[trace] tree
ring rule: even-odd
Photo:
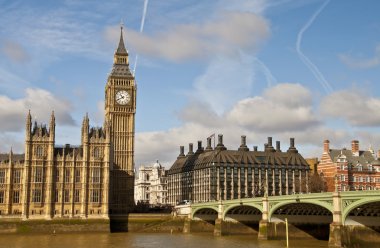
[[[327,191],[327,183],[324,177],[316,173],[309,178],[309,191],[312,193],[318,193]]]

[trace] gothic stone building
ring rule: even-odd
[[[281,195],[308,192],[308,182],[309,166],[305,160],[294,146],[294,139],[290,138],[290,147],[286,152],[282,152],[280,146],[280,142],[276,141],[276,149],[272,145],[272,138],[269,137],[264,151],[258,151],[256,145],[251,152],[246,144],[246,137],[242,135],[240,147],[236,150],[228,150],[223,143],[223,136],[219,134],[217,147],[212,148],[211,143],[211,138],[207,138],[207,147],[203,149],[201,141],[198,141],[198,148],[194,153],[192,144],[189,144],[189,152],[185,155],[183,146],[180,147],[180,153],[176,160],[168,172],[168,194],[169,198],[168,203],[173,205],[186,200],[190,200],[194,202],[200,202],[226,200],[267,195]]]
[[[329,140],[324,140],[324,150],[318,168],[318,172],[322,174],[327,183],[327,191],[342,191],[365,190],[373,190],[380,189],[380,166],[379,155],[377,160],[375,157],[373,150],[359,150],[359,141],[355,140],[351,141],[351,149],[330,149],[330,144]]]
[[[90,127],[88,115],[83,118],[80,146],[55,146],[55,117],[53,112],[48,126],[36,123],[32,124],[31,112],[27,114],[26,123],[25,154],[0,154],[0,217],[20,216],[24,219],[47,219],[64,217],[71,218],[107,218],[111,215],[126,214],[134,205],[134,144],[136,97],[136,86],[134,78],[129,69],[128,53],[125,47],[121,28],[120,41],[114,55],[114,63],[105,87],[105,119],[103,127],[98,128]]]

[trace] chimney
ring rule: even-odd
[[[211,145],[211,137],[208,137],[207,140],[207,146],[205,150],[207,151],[212,150],[213,150],[212,146]]]
[[[180,146],[180,153],[177,158],[184,157],[185,156],[184,151],[184,146]]]
[[[380,159],[380,150],[378,150],[377,155],[377,159]]]
[[[324,140],[324,153],[329,153],[330,147],[329,148],[330,141],[328,140]]]
[[[241,144],[238,150],[241,151],[249,151],[249,149],[246,144],[246,137],[247,136],[243,135],[241,137]]]
[[[258,151],[258,147],[256,146],[254,146],[253,149],[256,153]]]
[[[298,151],[295,146],[295,140],[294,138],[290,138],[290,146],[287,152],[299,153],[298,152]]]
[[[218,143],[216,149],[221,150],[225,150],[228,149],[224,146],[223,141],[223,136],[224,135],[220,134],[218,136]]]
[[[202,142],[203,141],[198,141],[198,145],[197,152],[199,152],[203,151]]]
[[[187,156],[192,155],[194,154],[193,149],[193,143],[189,143],[189,151],[187,155]]]
[[[351,143],[351,149],[353,156],[359,156],[359,141],[357,140],[353,140]]]
[[[276,150],[277,152],[281,152],[280,145],[280,141],[276,141]]]
[[[272,137],[268,137],[268,147],[272,147]]]

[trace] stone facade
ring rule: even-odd
[[[105,90],[105,119],[103,127],[90,127],[90,123],[87,113],[83,120],[81,132],[81,142],[79,146],[56,146],[55,141],[55,117],[53,111],[48,126],[32,122],[31,112],[27,114],[26,123],[25,154],[0,154],[0,217],[21,217],[25,219],[82,218],[109,218],[109,214],[126,214],[134,205],[133,197],[134,169],[134,118],[136,107],[136,88],[134,78],[129,70],[128,54],[125,48],[121,29],[120,41],[114,56],[114,63],[113,68],[108,78]]]
[[[359,149],[359,141],[355,140],[351,141],[351,150],[345,148],[341,149],[330,149],[330,144],[329,140],[324,140],[324,150],[319,164],[318,165],[318,172],[322,174],[327,184],[327,191],[331,192],[336,191],[365,190],[371,190],[380,189],[380,160],[375,158],[374,153],[370,148],[367,152]]]
[[[280,142],[276,142],[276,149],[272,145],[272,138],[269,137],[264,151],[258,151],[256,145],[251,152],[246,144],[246,136],[241,136],[241,144],[238,150],[227,150],[223,143],[223,136],[219,134],[218,143],[215,148],[211,147],[211,138],[207,138],[207,147],[203,149],[201,141],[198,141],[198,148],[196,152],[193,151],[193,145],[189,144],[189,151],[187,155],[184,154],[184,147],[180,146],[180,153],[176,160],[168,172],[168,191],[169,199],[168,203],[174,205],[185,200],[190,200],[193,202],[203,202],[236,199],[269,195],[284,195],[304,192],[308,192],[309,165],[294,146],[294,139],[290,139],[290,147],[286,152],[282,152],[280,146]]]
[[[147,203],[152,206],[167,205],[167,180],[166,171],[157,160],[153,166],[140,166],[138,174],[135,181],[135,202],[138,203],[138,202]]]

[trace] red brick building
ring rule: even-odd
[[[324,140],[324,150],[318,168],[318,172],[322,174],[327,184],[327,192],[335,191],[336,186],[338,191],[372,190],[380,189],[380,161],[375,157],[374,152],[370,150],[366,151],[359,149],[359,141],[353,140],[351,144],[351,150],[345,148],[341,149],[330,149],[330,144],[329,140]]]

